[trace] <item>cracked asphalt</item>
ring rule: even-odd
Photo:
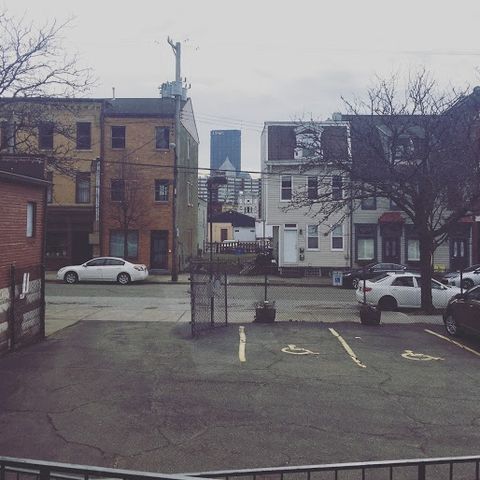
[[[0,451],[2,455],[94,465],[166,472],[183,472],[221,469],[476,454],[480,442],[479,357],[425,331],[425,327],[443,334],[442,326],[403,324],[369,327],[354,323],[306,323],[246,324],[246,362],[240,362],[238,325],[217,329],[194,340],[190,338],[188,324],[159,322],[114,322],[89,320],[79,322],[48,337],[46,341],[0,358]],[[329,329],[334,328],[366,368],[360,368]],[[416,359],[401,357],[406,350],[425,355]],[[470,347],[480,351],[480,342],[467,342]]]

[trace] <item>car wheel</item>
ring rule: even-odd
[[[467,290],[473,287],[474,286],[474,282],[470,279],[464,279],[462,282],[462,288],[466,290]]]
[[[352,280],[352,285],[353,289],[357,290],[360,282],[360,279],[358,277],[354,277]]]
[[[395,311],[398,307],[398,305],[396,299],[390,296],[385,296],[380,299],[378,303],[378,308],[382,311]]]
[[[447,332],[450,336],[458,336],[460,330],[456,321],[452,313],[448,313],[444,320],[445,327]]]
[[[74,284],[78,282],[78,276],[75,272],[71,271],[69,271],[64,275],[64,279],[65,283],[70,284]]]
[[[131,279],[129,274],[124,272],[121,272],[117,277],[117,282],[122,285],[126,285],[131,282],[130,281]]]

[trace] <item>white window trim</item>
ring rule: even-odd
[[[289,203],[292,201],[293,196],[293,175],[290,174],[280,175],[280,194],[279,201],[285,203]],[[290,186],[291,192],[291,196],[292,198],[288,199],[282,199],[283,181],[283,177],[290,177],[290,182],[291,188]]]
[[[335,226],[335,228],[341,226],[342,228],[342,236],[341,234],[342,242],[342,248],[334,248],[333,245],[333,239],[336,238],[340,238],[340,236],[333,236],[334,230],[333,228],[331,232],[330,233],[330,247],[331,251],[344,251],[345,249],[345,232],[343,223]]]
[[[307,224],[306,227],[306,250],[309,251],[320,251],[320,237],[319,233],[320,233],[319,225],[317,224]],[[318,246],[316,248],[312,248],[308,247],[308,242],[309,238],[315,238],[313,237],[314,236],[310,237],[308,232],[309,226],[316,226],[317,228],[317,242]]]

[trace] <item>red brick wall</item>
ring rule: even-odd
[[[102,233],[102,255],[109,255],[110,230],[119,230],[119,222],[113,218],[118,215],[118,205],[111,201],[110,188],[112,178],[121,178],[121,172],[118,163],[126,159],[127,166],[125,173],[126,178],[132,177],[139,186],[137,203],[143,214],[137,225],[133,225],[129,230],[139,230],[139,239],[138,258],[133,261],[150,266],[150,246],[152,230],[165,230],[169,232],[168,239],[168,245],[170,250],[172,245],[172,190],[174,155],[174,150],[156,150],[155,145],[155,126],[170,126],[170,139],[174,142],[174,123],[172,119],[108,118],[105,121],[105,150],[103,166],[101,199],[102,217],[101,227]],[[126,148],[121,150],[111,148],[111,125],[119,125],[126,126]],[[170,181],[168,202],[155,202],[154,195],[154,179],[165,179]],[[133,164],[148,164],[152,166],[141,167]],[[171,268],[171,254],[167,265]]]
[[[44,187],[24,183],[8,182],[0,179],[0,289],[9,286],[10,265],[15,264],[19,268],[42,264],[43,260],[44,216]],[[29,239],[26,235],[27,213],[27,202],[36,202],[35,235]]]

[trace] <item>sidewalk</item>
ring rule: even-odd
[[[303,285],[307,287],[327,287],[332,286],[332,279],[328,277],[320,277],[316,276],[308,277],[285,277],[268,275],[268,285],[277,285],[294,286]],[[166,274],[156,275],[150,274],[146,280],[141,283],[147,284],[175,284],[186,285],[190,283],[190,273],[182,273],[178,275],[178,282],[172,282],[170,274]],[[228,274],[228,283],[232,285],[239,284],[263,284],[265,276],[261,275],[242,275]],[[63,283],[62,280],[57,280],[56,271],[46,271],[45,276],[46,282],[53,283]]]

